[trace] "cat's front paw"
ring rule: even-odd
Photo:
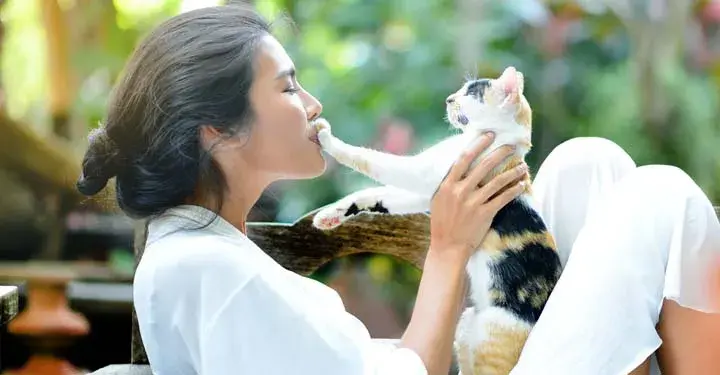
[[[326,148],[329,146],[332,139],[331,127],[329,123],[325,118],[319,118],[313,122],[313,126],[317,134],[317,137],[321,147]]]
[[[346,215],[348,211],[347,208],[337,204],[333,204],[320,210],[313,218],[313,226],[322,230],[329,230],[339,226],[350,217]]]

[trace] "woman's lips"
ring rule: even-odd
[[[312,121],[309,125],[309,132],[308,139],[319,146],[321,146],[318,136],[318,132],[317,128],[313,122]]]

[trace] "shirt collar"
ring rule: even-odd
[[[196,230],[209,231],[215,234],[236,238],[240,237],[247,238],[243,233],[227,221],[217,214],[203,207],[192,205],[182,205],[169,209],[162,214],[150,220],[148,227],[148,236],[146,246],[162,237],[178,231],[191,231]]]

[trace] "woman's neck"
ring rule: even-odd
[[[270,182],[263,178],[249,178],[245,181],[237,183],[228,180],[228,187],[225,191],[222,202],[217,202],[217,198],[211,198],[195,197],[189,203],[201,206],[213,211],[217,210],[220,205],[220,208],[218,212],[219,216],[242,232],[246,233],[247,218],[252,208],[256,203],[265,189],[269,186]]]

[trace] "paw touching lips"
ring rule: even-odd
[[[332,137],[331,134],[331,127],[328,121],[323,118],[318,118],[310,123],[310,126],[308,138],[313,142],[321,146],[322,147],[326,147]]]
[[[318,145],[322,145],[320,141],[319,136],[320,131],[327,129],[327,130],[331,129],[328,122],[322,118],[317,119],[312,121],[309,125],[310,125],[308,139]]]

